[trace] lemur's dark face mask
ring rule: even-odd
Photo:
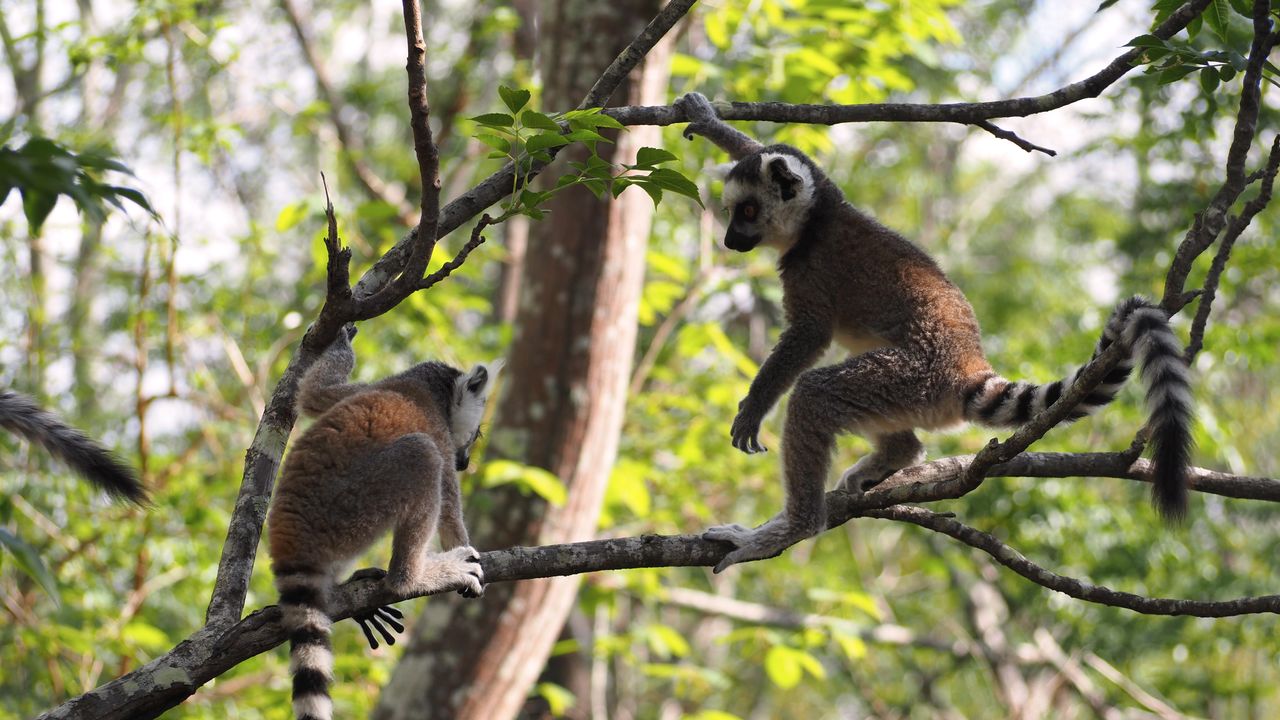
[[[726,248],[740,252],[747,252],[753,249],[761,240],[763,235],[759,221],[759,203],[753,198],[749,198],[738,203],[733,210],[733,214],[726,232],[724,243]]]

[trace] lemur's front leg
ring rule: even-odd
[[[694,92],[686,94],[675,101],[672,106],[684,113],[689,122],[683,133],[687,139],[692,139],[694,134],[702,135],[730,154],[733,159],[737,160],[763,149],[763,145],[720,120],[711,102],[701,93]]]
[[[355,359],[351,341],[358,331],[354,323],[349,323],[338,331],[337,337],[306,372],[300,382],[297,397],[298,408],[307,415],[319,416],[339,402],[366,387],[361,384],[348,384],[347,381],[354,367]]]

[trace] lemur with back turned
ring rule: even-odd
[[[0,394],[0,426],[44,447],[47,451],[85,479],[114,498],[126,500],[139,505],[147,505],[147,493],[134,470],[120,460],[111,452],[81,431],[66,424],[55,415],[43,409],[28,396],[4,389]]]
[[[296,401],[301,412],[318,417],[293,445],[284,463],[268,516],[268,548],[290,644],[294,711],[299,720],[330,720],[333,710],[328,693],[333,669],[327,596],[346,566],[389,530],[393,532],[392,555],[386,571],[374,567],[358,571],[349,578],[380,578],[398,594],[427,594],[455,588],[469,598],[483,594],[483,573],[465,527],[457,472],[465,471],[500,364],[478,364],[468,374],[440,362],[425,362],[372,384],[347,383],[355,359],[350,341],[356,327],[345,327],[301,380]],[[439,524],[442,553],[428,553],[427,546]],[[356,619],[379,626],[372,614]],[[364,633],[376,647],[367,626]]]
[[[703,134],[737,160],[725,181],[722,201],[731,214],[724,245],[743,253],[763,245],[777,250],[787,326],[753,381],[730,430],[734,446],[747,454],[764,450],[757,437],[763,418],[793,383],[782,441],[786,496],[785,512],[755,529],[730,524],[709,529],[703,536],[735,546],[715,568],[718,572],[735,563],[770,557],[825,528],[824,487],[837,432],[868,436],[875,449],[843,473],[839,485],[857,494],[925,457],[914,429],[942,429],[968,421],[991,427],[1015,427],[1025,423],[1069,390],[1082,369],[1048,385],[1009,381],[994,372],[983,354],[980,329],[969,301],[922,249],[849,204],[836,186],[810,158],[788,145],[764,146],[722,122],[705,96],[691,92],[674,103],[690,121],[684,135]],[[1182,348],[1170,328],[1166,312],[1142,297],[1121,301],[1108,320],[1093,356],[1120,341],[1130,352],[1074,410],[1069,420],[1081,418],[1112,401],[1132,370],[1134,357],[1141,361],[1154,448],[1153,497],[1156,508],[1169,520],[1185,515],[1187,504],[1186,478],[1191,449],[1192,398]],[[834,340],[850,351],[850,358],[835,365],[808,370]]]

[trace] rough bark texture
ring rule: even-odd
[[[593,536],[609,472],[615,458],[636,335],[636,315],[652,208],[649,197],[633,190],[613,201],[600,200],[579,187],[552,200],[549,218],[532,226],[530,246],[538,249],[526,258],[506,385],[490,447],[493,454],[553,471],[566,486],[568,501],[558,509],[510,487],[484,493],[486,510],[472,519],[472,539],[479,548],[568,542]],[[577,578],[556,578],[492,587],[482,602],[436,605],[415,625],[414,636],[375,713],[376,718],[422,717],[496,719],[513,716],[522,706],[576,597]],[[543,4],[543,77],[548,79],[542,103],[548,107],[570,106],[585,95],[598,74],[659,10],[656,0],[609,3],[561,0]],[[641,75],[649,82],[624,82],[619,95],[634,101],[662,102],[666,63],[660,53],[650,53]],[[629,161],[639,146],[660,144],[654,128],[620,135],[617,146],[599,146],[616,161]]]

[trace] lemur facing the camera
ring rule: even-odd
[[[731,214],[724,245],[743,253],[763,245],[777,249],[787,327],[754,379],[731,427],[733,446],[749,454],[764,450],[757,438],[762,419],[793,383],[782,442],[786,492],[785,512],[755,529],[731,524],[710,529],[703,537],[736,546],[715,568],[717,572],[739,562],[770,557],[825,528],[824,487],[837,432],[868,436],[875,450],[844,472],[839,487],[857,494],[925,457],[914,429],[943,429],[969,420],[989,427],[1018,427],[1070,390],[1081,369],[1046,386],[1008,380],[994,372],[983,354],[979,325],[966,298],[923,250],[850,205],[832,181],[804,153],[783,144],[765,147],[724,123],[704,96],[691,92],[675,102],[690,121],[684,135],[705,135],[737,160],[725,181],[722,201]],[[1069,419],[1079,419],[1112,401],[1129,375],[1135,355],[1142,365],[1154,452],[1153,497],[1156,508],[1169,520],[1185,515],[1187,503],[1186,477],[1191,451],[1192,395],[1181,345],[1171,331],[1165,311],[1138,296],[1121,302],[1108,321],[1093,356],[1119,341],[1130,352],[1074,410]],[[852,354],[837,365],[808,370],[835,340]]]
[[[356,328],[347,326],[300,381],[297,403],[301,412],[318,417],[294,444],[284,463],[268,517],[268,548],[290,644],[294,711],[299,720],[328,720],[333,713],[328,691],[333,669],[327,596],[346,566],[389,530],[393,532],[392,554],[387,571],[373,568],[358,571],[349,578],[380,578],[397,594],[426,594],[452,589],[472,598],[483,594],[483,573],[465,528],[457,472],[465,471],[500,364],[478,365],[467,374],[439,362],[422,362],[406,371],[371,384],[347,383],[355,359],[350,341]],[[428,553],[427,546],[439,523],[442,553]]]
[[[50,454],[59,459],[75,472],[114,498],[127,500],[139,505],[147,505],[147,493],[133,469],[120,460],[112,453],[81,431],[67,425],[56,416],[38,406],[31,398],[16,392],[0,390],[0,426],[44,447]]]

